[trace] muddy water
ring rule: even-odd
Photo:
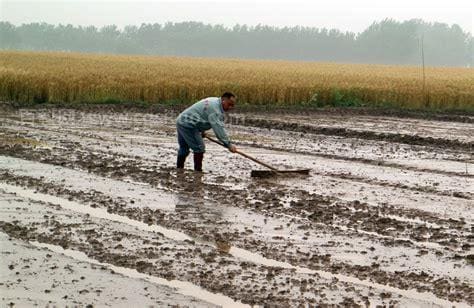
[[[31,243],[74,256],[82,256],[84,261],[129,272],[128,278],[139,282],[141,278],[157,287],[173,287],[172,295],[185,301],[196,297],[196,303],[223,305],[235,304],[280,305],[321,304],[357,305],[396,304],[407,306],[455,306],[473,305],[472,230],[474,221],[470,153],[461,147],[451,151],[433,144],[429,146],[307,133],[295,138],[295,132],[232,124],[230,131],[243,150],[279,167],[309,167],[313,170],[308,178],[251,179],[248,175],[254,164],[213,145],[208,145],[205,161],[206,172],[199,176],[190,171],[178,172],[174,169],[175,142],[173,118],[165,115],[121,114],[98,116],[85,113],[71,117],[40,111],[4,114],[0,134],[1,230],[20,243]],[[380,127],[389,127],[394,133],[402,126],[411,131],[423,126],[423,137],[446,138],[431,122],[422,121],[392,124],[393,119],[371,118],[364,129],[377,132]],[[180,280],[190,288],[201,288],[210,292],[200,297],[166,281]],[[468,124],[462,123],[458,138],[448,139],[469,142],[461,132]],[[82,304],[87,300],[77,296]]]
[[[167,288],[168,281],[159,281],[155,283],[150,279],[131,274],[116,267],[111,268],[103,265],[80,254],[74,253],[61,247],[37,242],[29,243],[11,238],[0,232],[2,277],[1,294],[3,303],[18,306],[45,306],[50,305],[65,306],[70,305],[74,302],[102,306],[127,307],[145,305],[155,305],[160,306],[178,304],[183,306],[216,307],[207,301],[199,301],[192,294],[188,297],[174,291],[174,284]]]

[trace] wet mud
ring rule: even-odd
[[[331,305],[363,306],[372,305],[465,306],[474,305],[473,287],[473,233],[474,227],[472,142],[465,135],[445,137],[439,131],[419,133],[415,128],[409,138],[381,136],[377,128],[367,132],[356,129],[339,128],[329,129],[312,124],[310,130],[299,130],[305,125],[306,118],[277,126],[272,118],[263,123],[258,114],[251,120],[230,123],[229,130],[239,148],[274,165],[284,168],[312,168],[309,177],[250,179],[250,171],[259,167],[212,144],[207,145],[204,173],[193,173],[189,160],[184,171],[174,169],[176,151],[173,116],[165,114],[122,113],[106,114],[81,111],[9,110],[2,114],[0,130],[0,231],[27,250],[34,242],[84,254],[89,262],[135,271],[146,276],[153,288],[172,288],[170,297],[154,296],[164,302],[173,297],[184,306],[209,305],[268,305],[272,306]],[[183,289],[167,286],[150,278],[176,280],[207,291],[209,301]],[[154,302],[141,293],[137,293],[137,301],[145,304]],[[78,296],[72,300],[86,304],[90,297]],[[12,284],[8,289],[9,294],[21,287]],[[7,304],[13,300],[13,295],[2,299]],[[34,299],[23,298],[20,304]],[[393,132],[390,136],[407,136]]]

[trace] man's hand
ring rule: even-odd
[[[234,153],[238,150],[237,149],[234,145],[230,145],[229,147],[229,151],[233,153]]]

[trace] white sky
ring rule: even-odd
[[[231,26],[238,24],[256,25],[261,24],[277,26],[293,26],[298,25],[331,28],[356,32],[362,31],[374,21],[379,21],[387,17],[401,21],[416,18],[431,22],[436,21],[452,24],[457,23],[466,31],[474,33],[473,19],[474,1],[460,0],[439,1],[435,0],[337,0],[315,1],[289,0],[273,0],[250,1],[222,0],[218,1],[188,0],[109,1],[71,0],[56,1],[32,0],[0,0],[0,20],[10,22],[16,25],[33,22],[45,22],[53,24],[94,25],[98,27],[109,24],[115,24],[122,28],[126,25],[139,25],[143,23],[164,23],[168,21],[200,21],[207,23]]]

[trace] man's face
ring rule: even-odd
[[[223,98],[222,101],[222,105],[225,112],[229,111],[234,108],[234,106],[236,102],[236,97],[233,97],[229,98]]]

